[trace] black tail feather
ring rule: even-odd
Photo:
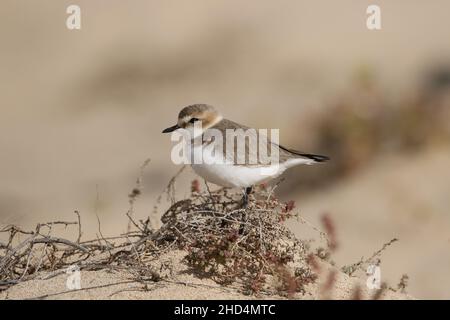
[[[282,146],[278,146],[282,149],[290,153],[300,156],[310,159],[311,159],[317,162],[324,162],[330,160],[330,159],[328,156],[312,154],[304,153],[303,152],[291,149],[288,149]]]
[[[326,156],[313,154],[297,154],[299,155],[307,158],[312,159],[317,162],[324,162],[330,160],[330,158]]]

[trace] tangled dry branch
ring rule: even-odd
[[[261,188],[251,195],[250,205],[245,210],[240,207],[240,193],[223,190],[199,192],[197,180],[193,185],[191,196],[187,199],[173,203],[162,217],[162,227],[157,230],[151,229],[149,221],[135,221],[133,217],[133,203],[140,193],[139,188],[135,188],[130,194],[130,209],[126,214],[129,220],[129,232],[112,237],[105,237],[100,233],[101,237],[86,241],[81,241],[82,229],[80,213],[76,212],[77,220],[72,222],[58,221],[40,224],[33,231],[26,231],[14,226],[7,226],[0,230],[8,241],[0,244],[0,289],[4,289],[23,281],[33,279],[42,271],[59,274],[75,264],[81,270],[115,269],[129,272],[135,281],[156,281],[161,280],[160,272],[150,263],[157,260],[160,255],[170,249],[184,249],[187,253],[185,260],[194,272],[200,275],[207,275],[220,284],[240,283],[244,292],[253,293],[266,289],[269,284],[274,285],[282,293],[289,294],[303,289],[304,285],[313,281],[315,276],[306,262],[307,247],[284,226],[283,222],[292,215],[293,203],[282,204],[274,196],[272,190]],[[54,227],[59,226],[78,228],[78,236],[75,241],[51,235]]]
[[[269,190],[260,188],[250,196],[250,205],[244,209],[240,207],[241,193],[232,193],[227,189],[221,189],[215,192],[197,193],[193,187],[194,192],[191,197],[173,204],[162,218],[163,226],[158,233],[157,241],[175,241],[180,248],[188,252],[186,260],[193,270],[209,277],[222,284],[229,284],[237,281],[242,283],[245,293],[255,293],[275,283],[279,293],[289,294],[303,290],[304,286],[314,280],[315,276],[307,263],[308,249],[305,243],[297,239],[294,234],[282,223],[292,215],[293,203],[280,203]]]
[[[141,284],[141,290],[148,290],[148,282],[173,281],[170,277],[172,266],[159,262],[162,255],[177,248],[186,252],[185,260],[191,272],[199,277],[209,277],[221,285],[235,284],[244,294],[270,293],[292,297],[296,292],[304,293],[307,285],[314,282],[321,271],[316,258],[324,259],[318,249],[315,254],[306,241],[297,239],[283,222],[297,215],[294,202],[283,203],[274,196],[274,187],[259,186],[250,196],[249,205],[245,209],[241,207],[242,193],[225,188],[213,191],[206,184],[206,190],[201,193],[199,181],[193,180],[190,197],[175,202],[173,178],[165,190],[171,205],[161,218],[162,226],[155,231],[150,219],[135,221],[134,216],[134,203],[141,193],[139,177],[135,187],[129,195],[128,228],[127,233],[105,238],[100,230],[96,239],[82,241],[82,224],[79,212],[75,211],[78,221],[57,221],[39,224],[30,232],[11,225],[0,230],[0,291],[19,283],[39,277],[49,278],[65,272],[74,266],[82,270],[116,270],[129,273],[129,281]],[[323,218],[326,232],[314,228],[327,243],[326,252],[332,252],[337,246],[333,223],[328,216]],[[54,228],[58,227],[77,227],[77,240],[53,236]],[[373,256],[378,256],[392,241]]]

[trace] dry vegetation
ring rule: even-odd
[[[306,223],[296,212],[294,202],[281,203],[274,195],[275,187],[260,186],[250,196],[249,206],[244,210],[241,206],[242,193],[223,188],[212,192],[206,184],[206,191],[200,191],[200,183],[196,180],[192,182],[190,198],[179,201],[174,200],[175,175],[164,192],[172,204],[162,217],[162,227],[156,230],[151,227],[150,219],[136,221],[133,217],[134,203],[141,193],[141,178],[137,179],[136,186],[129,195],[130,208],[126,214],[129,220],[128,232],[112,237],[104,237],[99,227],[99,236],[95,239],[82,241],[82,222],[79,213],[75,212],[78,220],[73,222],[58,221],[39,224],[35,230],[27,231],[15,226],[5,226],[0,232],[7,235],[7,243],[0,243],[0,290],[4,290],[18,283],[33,279],[44,272],[47,279],[66,272],[67,268],[75,265],[81,270],[119,270],[129,275],[129,282],[139,284],[134,290],[147,291],[150,283],[171,281],[172,264],[159,261],[160,257],[171,250],[182,250],[185,254],[184,262],[189,266],[191,273],[200,278],[207,277],[222,285],[233,285],[239,292],[250,295],[266,294],[289,297],[299,297],[306,292],[308,285],[315,283],[320,274],[326,280],[321,286],[321,298],[329,297],[334,285],[338,270],[324,271],[321,261],[329,260],[330,256],[337,247],[336,233],[332,221],[328,215],[323,216],[324,232],[312,226],[326,241],[325,247],[313,251],[306,240],[298,240],[284,223],[287,219],[295,217]],[[52,231],[58,226],[78,228],[78,238],[74,240],[53,236]],[[343,270],[350,274],[379,255],[390,243],[367,260],[355,264]],[[360,298],[359,288],[354,288],[353,299]],[[404,291],[406,278],[398,288]],[[381,296],[380,290],[373,298]]]
[[[195,180],[191,197],[174,203],[162,217],[163,226],[157,230],[152,230],[149,226],[149,221],[135,221],[127,211],[133,231],[114,237],[102,237],[87,241],[81,241],[82,223],[78,214],[78,221],[69,222],[59,221],[40,224],[32,231],[26,231],[14,226],[7,226],[0,231],[8,235],[8,241],[1,246],[0,284],[3,289],[20,282],[32,279],[41,271],[54,271],[63,270],[73,265],[78,265],[81,270],[119,269],[128,271],[136,282],[161,281],[161,265],[158,271],[151,262],[157,260],[160,255],[171,249],[181,249],[187,252],[185,259],[192,271],[201,277],[209,276],[220,284],[240,283],[244,292],[250,294],[270,289],[268,278],[279,294],[285,294],[303,290],[304,285],[314,281],[315,276],[306,262],[307,252],[307,245],[296,238],[281,222],[290,217],[293,207],[291,203],[285,204],[279,202],[269,190],[261,189],[252,197],[250,206],[245,210],[240,207],[241,193],[233,193],[226,189],[202,193],[197,191],[198,184]],[[58,225],[77,226],[79,231],[78,239],[72,240],[51,236],[52,229]],[[131,205],[140,193],[136,187],[129,196]]]
[[[274,196],[272,191],[261,188],[251,195],[249,207],[242,209],[240,204],[241,194],[222,189],[215,192],[200,193],[196,190],[197,183],[193,182],[193,195],[188,199],[175,203],[162,217],[163,226],[159,231],[158,242],[176,241],[178,247],[187,251],[186,260],[193,270],[203,276],[208,276],[222,284],[241,283],[245,293],[257,293],[263,289],[270,290],[269,284],[276,284],[277,292],[281,294],[292,294],[303,289],[305,285],[315,280],[315,276],[307,263],[308,247],[305,242],[296,239],[292,232],[281,223],[291,216],[293,207],[291,203],[280,203]]]

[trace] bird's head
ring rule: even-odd
[[[169,133],[181,128],[189,130],[193,130],[194,126],[201,124],[202,132],[209,128],[213,126],[217,123],[222,120],[221,114],[212,106],[205,104],[195,104],[183,108],[179,113],[178,118],[177,124],[163,130],[162,133]]]

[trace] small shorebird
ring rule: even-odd
[[[223,154],[213,154],[208,148],[211,144],[211,140],[203,138],[208,130],[214,129],[220,131],[224,137],[229,129],[236,131],[240,129],[245,130],[251,129],[248,127],[223,118],[221,114],[212,106],[204,104],[194,104],[184,108],[179,112],[177,124],[162,131],[163,133],[167,133],[175,131],[179,129],[185,129],[192,133],[194,131],[194,127],[200,123],[200,134],[192,136],[192,141],[196,139],[201,139],[200,143],[194,144],[191,152],[190,159],[192,154],[201,153],[203,157],[210,157],[209,161],[204,161],[200,163],[191,163],[193,170],[207,181],[225,187],[238,187],[244,189],[243,205],[246,206],[248,202],[248,196],[251,192],[253,185],[265,182],[279,176],[287,169],[300,164],[313,164],[330,160],[325,156],[306,153],[286,148],[267,139],[267,146],[277,148],[277,163],[251,163],[247,160],[252,152],[258,156],[259,152],[258,148],[249,148],[248,140],[245,140],[245,162],[243,163],[236,161],[236,154],[231,155],[227,154],[225,143],[223,149]],[[211,159],[211,157],[217,157],[217,159]],[[267,169],[265,172],[260,169]]]

